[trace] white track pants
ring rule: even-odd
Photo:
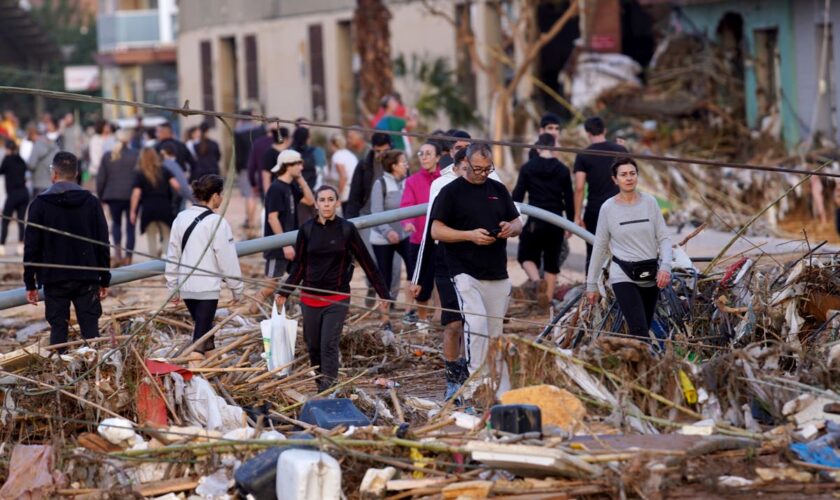
[[[508,308],[511,290],[510,279],[496,280],[478,280],[469,275],[462,273],[452,278],[464,318],[465,345],[470,372],[475,373],[482,365],[488,354],[491,340],[503,334],[503,318]],[[484,373],[476,376],[479,380],[489,375],[491,363],[495,363],[493,372],[500,375],[497,395],[510,389],[510,382],[507,367],[503,360],[501,351],[497,349],[493,360],[488,360]]]

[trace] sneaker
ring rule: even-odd
[[[390,323],[384,323],[380,335],[381,340],[383,345],[387,347],[395,343],[396,342],[396,338]]]
[[[405,313],[402,319],[403,324],[412,325],[416,324],[419,320],[416,310],[410,310]]]
[[[447,382],[444,396],[444,400],[448,401],[453,398],[458,391],[462,385],[454,382]],[[461,405],[460,397],[453,402],[457,405]]]
[[[21,257],[24,253],[24,245],[23,243],[19,243],[16,245],[16,249],[17,255],[21,255]]]

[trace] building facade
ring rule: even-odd
[[[177,31],[177,11],[176,0],[100,0],[97,19],[98,61],[102,68],[102,93],[104,97],[171,106],[178,106],[178,80],[175,38]],[[128,107],[105,106],[102,111],[105,118],[111,120],[119,120],[146,114],[141,110]]]
[[[701,33],[718,42],[731,41],[738,49],[742,58],[746,112],[745,121],[750,128],[759,129],[777,116],[780,121],[781,136],[791,150],[803,142],[809,144],[819,135],[840,145],[840,136],[838,132],[840,92],[836,83],[838,77],[834,56],[840,48],[837,31],[840,24],[840,6],[831,6],[827,12],[823,0],[746,0],[738,2],[728,2],[717,0],[683,0],[668,2],[675,6],[682,27],[687,31]]]
[[[358,58],[355,54],[353,18],[356,0],[250,0],[245,8],[236,0],[181,0],[177,46],[180,101],[190,99],[191,107],[228,112],[249,108],[286,119],[305,117],[318,121],[348,125],[360,122],[361,115],[357,99]],[[490,91],[482,74],[460,67],[458,36],[452,25],[442,18],[433,14],[419,1],[387,1],[392,17],[390,24],[392,58],[410,61],[414,58],[427,61],[443,58],[458,75],[461,90],[473,100],[481,115],[490,108]],[[498,20],[482,1],[464,3],[433,0],[433,4],[455,19],[468,14],[476,37],[498,36]],[[409,105],[422,89],[410,76],[394,80],[395,88]],[[186,118],[187,124],[193,124],[201,118]]]

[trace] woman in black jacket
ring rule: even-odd
[[[387,321],[389,290],[354,225],[336,214],[339,203],[339,196],[335,187],[324,185],[315,190],[317,217],[306,222],[298,232],[295,247],[295,259],[290,275],[276,296],[276,304],[283,307],[289,294],[301,283],[301,301],[303,316],[303,331],[312,366],[317,366],[319,375],[317,383],[319,393],[333,386],[338,378],[339,358],[339,340],[350,302],[350,284],[354,268],[352,262],[354,258],[359,262],[368,278],[383,301],[380,305],[383,319]]]
[[[207,136],[209,126],[203,122],[199,128],[199,137],[198,141],[195,145],[196,163],[190,174],[191,181],[196,181],[206,175],[220,175],[220,169],[219,165],[221,158],[221,153],[218,143]]]
[[[130,264],[135,246],[135,224],[131,221],[130,212],[130,201],[140,152],[129,148],[128,142],[131,138],[127,131],[119,130],[116,134],[117,142],[112,150],[104,154],[96,177],[97,195],[102,202],[108,206],[111,218],[111,235],[116,261],[111,264],[117,266]],[[124,218],[126,231],[125,244],[126,254],[123,258],[122,236],[123,220]]]

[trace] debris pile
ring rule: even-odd
[[[836,148],[814,143],[809,151],[790,153],[776,131],[779,116],[768,116],[757,130],[751,130],[746,123],[743,79],[730,53],[722,47],[699,35],[676,34],[663,38],[646,73],[644,85],[640,88],[636,82],[618,85],[600,94],[593,108],[606,119],[610,135],[624,140],[628,149],[635,153],[814,170],[818,168],[834,172],[840,171],[835,160],[840,157]],[[800,184],[805,178],[788,174],[644,160],[642,167],[643,189],[657,195],[674,223],[708,222],[711,227],[727,231],[737,230],[751,220],[757,208],[769,206],[789,190],[793,190],[750,227],[748,234],[779,235],[792,228],[801,236],[802,221],[813,223],[812,207],[817,205],[812,196],[820,197],[827,213],[831,213],[833,180]],[[565,129],[561,142],[564,146],[585,147],[589,142],[580,127]],[[832,233],[834,228],[822,223],[820,237]],[[574,155],[566,155],[563,161],[573,165]],[[787,219],[798,222],[789,226],[779,224]],[[811,233],[818,229],[811,225]]]
[[[314,394],[313,373],[300,340],[291,363],[268,370],[258,316],[245,313],[247,306],[219,310],[216,349],[203,358],[190,353],[190,326],[177,308],[122,310],[102,320],[103,338],[67,345],[65,352],[43,347],[41,331],[0,357],[2,444],[0,451],[0,498],[41,497],[99,498],[107,494],[170,498],[231,498],[248,494],[261,498],[347,498],[497,496],[523,493],[660,497],[673,493],[713,496],[739,492],[814,494],[835,490],[840,479],[840,395],[835,392],[840,354],[840,257],[812,252],[782,265],[739,259],[702,273],[695,269],[675,273],[674,286],[663,294],[652,340],[642,341],[625,335],[608,294],[601,305],[588,306],[577,289],[563,289],[565,301],[551,318],[526,312],[511,318],[497,346],[505,352],[514,388],[495,401],[479,394],[472,400],[442,401],[440,337],[407,325],[384,347],[376,324],[361,306],[347,320],[342,345],[341,385],[324,394]],[[6,340],[20,329],[5,321]]]

